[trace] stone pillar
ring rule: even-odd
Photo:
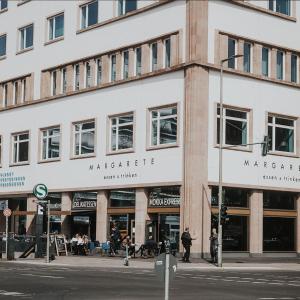
[[[18,89],[17,102],[14,104],[18,104],[22,102],[22,98],[21,100],[22,94],[22,80],[18,80]]]
[[[0,84],[0,108],[4,107],[3,106],[3,97],[4,89],[2,84]]]
[[[219,42],[219,56],[220,60],[217,62],[215,62],[219,65],[221,60],[226,59],[228,56],[228,36],[224,35],[220,35]],[[228,66],[228,62],[225,62],[224,65],[225,66],[227,67]]]
[[[9,106],[13,105],[13,84],[11,81],[7,83],[7,106]]]
[[[277,49],[273,48],[272,50],[271,48],[271,77],[272,79],[276,79],[277,77]]]
[[[135,52],[133,48],[130,48],[129,51],[129,75],[128,73],[129,78],[134,76],[135,74]]]
[[[236,54],[242,54],[243,56],[244,52],[244,40],[239,40],[241,39],[237,40],[237,50]],[[244,71],[244,68],[243,63],[244,57],[240,57],[236,59],[237,63],[237,70],[242,71]]]
[[[296,237],[297,235],[296,244],[296,248],[297,256],[300,257],[300,194],[298,194],[298,196],[296,200],[297,213],[296,226]]]
[[[254,44],[253,49],[253,73],[257,75],[261,75],[262,73],[262,45],[258,44]]]
[[[56,69],[56,95],[58,95],[62,93],[62,74],[61,69]]]
[[[68,214],[61,215],[61,232],[65,235],[70,237],[71,235],[71,221],[70,223],[71,205],[72,200],[71,197],[71,193],[65,192],[61,194],[61,211],[65,213],[69,212],[69,216]]]
[[[107,241],[107,227],[108,223],[107,218],[108,196],[106,191],[98,191],[97,196],[97,200],[96,221],[96,240],[102,243]]]
[[[171,34],[170,40],[171,54],[171,58],[170,65],[173,66],[177,65],[179,62],[179,39],[178,34],[173,34],[172,36]]]
[[[149,73],[150,71],[150,48],[149,44],[143,44],[141,48],[142,48],[142,74]]]
[[[144,188],[140,188],[136,189],[136,196],[135,217],[135,242],[138,246],[145,243],[145,235],[146,221],[147,215],[148,199],[146,191]]]
[[[123,54],[122,52],[118,52],[117,54],[116,52],[116,81],[121,80],[123,77]]]
[[[210,239],[209,239],[211,235],[211,187],[210,187],[202,189],[204,193],[203,198],[203,247],[202,254],[203,258],[210,258]]]
[[[249,240],[250,242],[249,251],[251,256],[261,256],[263,252],[263,192],[261,191],[253,191],[250,197],[250,223],[249,221],[250,227],[250,236]]]
[[[95,86],[96,84],[96,77],[97,79],[96,72],[96,61],[95,59],[91,59],[89,62],[90,66],[91,78],[91,87]]]
[[[164,47],[163,40],[158,40],[157,45],[157,57],[158,55],[157,60],[158,58],[157,63],[158,61],[157,65],[157,68],[158,70],[164,68],[164,49],[165,49]]]
[[[67,84],[66,91],[67,93],[73,91],[74,87],[73,88],[74,82],[74,70],[73,65],[68,65],[66,68],[66,78]]]
[[[83,89],[85,86],[85,63],[81,62],[79,62],[79,90]]]
[[[33,202],[37,200],[36,199],[33,195],[28,195],[27,200],[27,212],[29,213],[26,218],[26,234],[31,235],[35,235],[35,221],[34,223],[35,215],[37,210],[37,206],[36,202]]]
[[[46,72],[42,72],[41,79],[41,98],[49,97],[51,93],[51,73],[48,71],[44,71]],[[26,76],[26,100],[29,98],[27,98],[29,94],[29,86],[28,81]]]
[[[110,82],[110,59],[108,55],[103,55],[101,59],[102,59],[102,83],[104,84]]]
[[[284,80],[289,81],[291,81],[291,52],[286,52],[285,55],[285,61]]]

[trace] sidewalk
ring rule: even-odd
[[[129,260],[129,267],[124,267],[124,259],[120,257],[112,257],[90,256],[85,257],[79,256],[60,256],[50,263],[49,266],[74,267],[97,268],[124,268],[147,269],[154,269],[154,259],[150,259],[137,258]],[[229,259],[224,261],[223,265],[223,269],[228,270],[232,269],[235,270],[271,270],[300,271],[300,259],[287,259],[285,260],[261,258],[259,259],[253,259],[237,260]],[[220,270],[217,267],[202,259],[192,259],[192,263],[187,264],[182,262],[178,258],[178,270]],[[44,259],[19,259],[12,261],[7,262],[9,263],[17,263],[48,266]]]

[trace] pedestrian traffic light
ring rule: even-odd
[[[262,156],[266,156],[268,154],[270,147],[269,142],[270,144],[270,140],[268,136],[266,136],[268,135],[264,136],[264,140],[262,144]]]
[[[223,203],[221,206],[221,213],[220,211],[221,215],[221,223],[224,224],[225,224],[228,219],[227,210],[227,205],[226,207]]]

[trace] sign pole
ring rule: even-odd
[[[169,300],[169,274],[170,260],[170,256],[169,245],[168,241],[165,241],[166,249],[166,255],[165,272],[165,300]]]
[[[50,261],[49,254],[50,238],[49,240],[50,230],[50,200],[48,200],[47,205],[47,247],[46,251],[47,249],[46,256],[46,263],[49,263]]]
[[[6,260],[8,260],[8,215],[6,215],[6,241],[5,246]],[[6,200],[6,209],[8,209],[8,200]]]

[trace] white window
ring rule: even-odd
[[[98,0],[89,3],[83,6],[81,6],[81,30],[90,26],[98,23]]]
[[[270,151],[276,151],[293,153],[297,152],[295,150],[296,143],[295,142],[296,136],[295,131],[296,133],[296,120],[288,118],[279,116],[275,116],[269,115],[268,118],[268,134],[270,145]]]
[[[58,127],[52,127],[54,128],[50,128],[41,130],[42,139],[41,142],[41,150],[42,148],[41,155],[41,160],[49,160],[59,158],[60,154],[60,128]]]
[[[269,70],[270,66],[269,61],[269,52],[270,54],[269,48],[263,47],[262,50],[262,75],[265,76],[269,76]]]
[[[100,85],[102,81],[102,59],[100,58],[98,59],[97,60],[97,67],[96,72],[97,72],[96,76],[97,80],[97,85]]]
[[[157,58],[158,52],[157,53],[158,48],[157,47],[157,43],[153,43],[152,45],[151,43],[151,72],[156,71],[158,66],[158,62]]]
[[[127,114],[129,115],[125,115],[113,117],[110,118],[110,128],[111,126],[110,135],[110,150],[112,151],[116,151],[126,149],[132,149],[133,147],[133,130],[134,118],[133,114]]]
[[[62,37],[64,34],[64,14],[61,14],[57,15],[48,19],[48,38],[49,40],[53,40],[57,38]]]
[[[245,72],[251,72],[251,50],[252,48],[250,43],[246,42],[244,43],[243,64],[243,68]]]
[[[29,160],[29,135],[28,131],[23,133],[13,134],[12,137],[12,151],[13,163],[21,163],[28,162]]]
[[[237,109],[233,109],[224,107],[223,110],[223,143],[226,145],[237,145],[245,147],[249,147],[247,146],[249,139],[249,112]],[[217,142],[219,145],[220,133],[220,109],[218,106],[217,111]]]
[[[4,84],[3,87],[3,107],[7,107],[8,105],[8,84]]]
[[[66,68],[62,68],[64,69],[61,69],[61,91],[64,95],[66,93],[67,89],[67,72]]]
[[[87,121],[85,122],[75,123],[73,126],[74,142],[73,151],[73,155],[76,156],[81,156],[93,154],[95,151],[95,121]]]
[[[91,67],[89,62],[86,62],[85,65],[85,87],[87,88],[92,86],[92,82]]]
[[[129,75],[129,51],[124,51],[123,54],[123,79],[127,79]]]
[[[114,55],[111,55],[111,81],[115,81],[116,79],[116,55],[112,54]]]
[[[6,9],[7,7],[7,2],[9,1],[5,0],[0,0],[0,11]]]
[[[6,35],[1,35],[0,38],[0,57],[5,56],[6,54]]]
[[[26,48],[31,48],[33,45],[33,24],[30,25],[19,29],[20,43],[19,50],[28,49]]]
[[[269,9],[273,11],[287,15],[291,15],[291,1],[289,0],[269,0]]]
[[[15,106],[18,102],[18,83],[16,80],[13,85],[14,87],[13,99],[13,103]]]
[[[57,94],[57,71],[55,70],[56,71],[52,71],[51,74],[51,95],[54,96]]]
[[[284,79],[284,54],[283,52],[278,50],[277,53],[277,58],[276,71],[277,71],[276,73],[277,79],[282,80]]]
[[[76,91],[79,90],[80,86],[80,68],[79,64],[78,64],[74,66],[74,88]]]
[[[169,38],[164,40],[164,50],[165,48],[164,55],[164,67],[167,68],[171,66],[171,39]]]
[[[236,55],[236,49],[237,45],[236,40],[232,39],[233,38],[228,38],[228,57],[230,57]],[[228,68],[230,68],[235,69],[236,65],[236,60],[237,59],[233,58],[228,61]]]
[[[118,16],[123,15],[129,12],[137,9],[137,0],[118,0]]]
[[[21,97],[23,104],[26,100],[26,78],[22,80],[22,97]]]
[[[177,140],[177,106],[166,107],[164,108],[152,109],[150,111],[150,141],[151,146],[155,146],[169,144],[176,144]]]
[[[139,47],[135,49],[135,74],[136,76],[140,76],[142,72],[142,49],[143,48]]]

